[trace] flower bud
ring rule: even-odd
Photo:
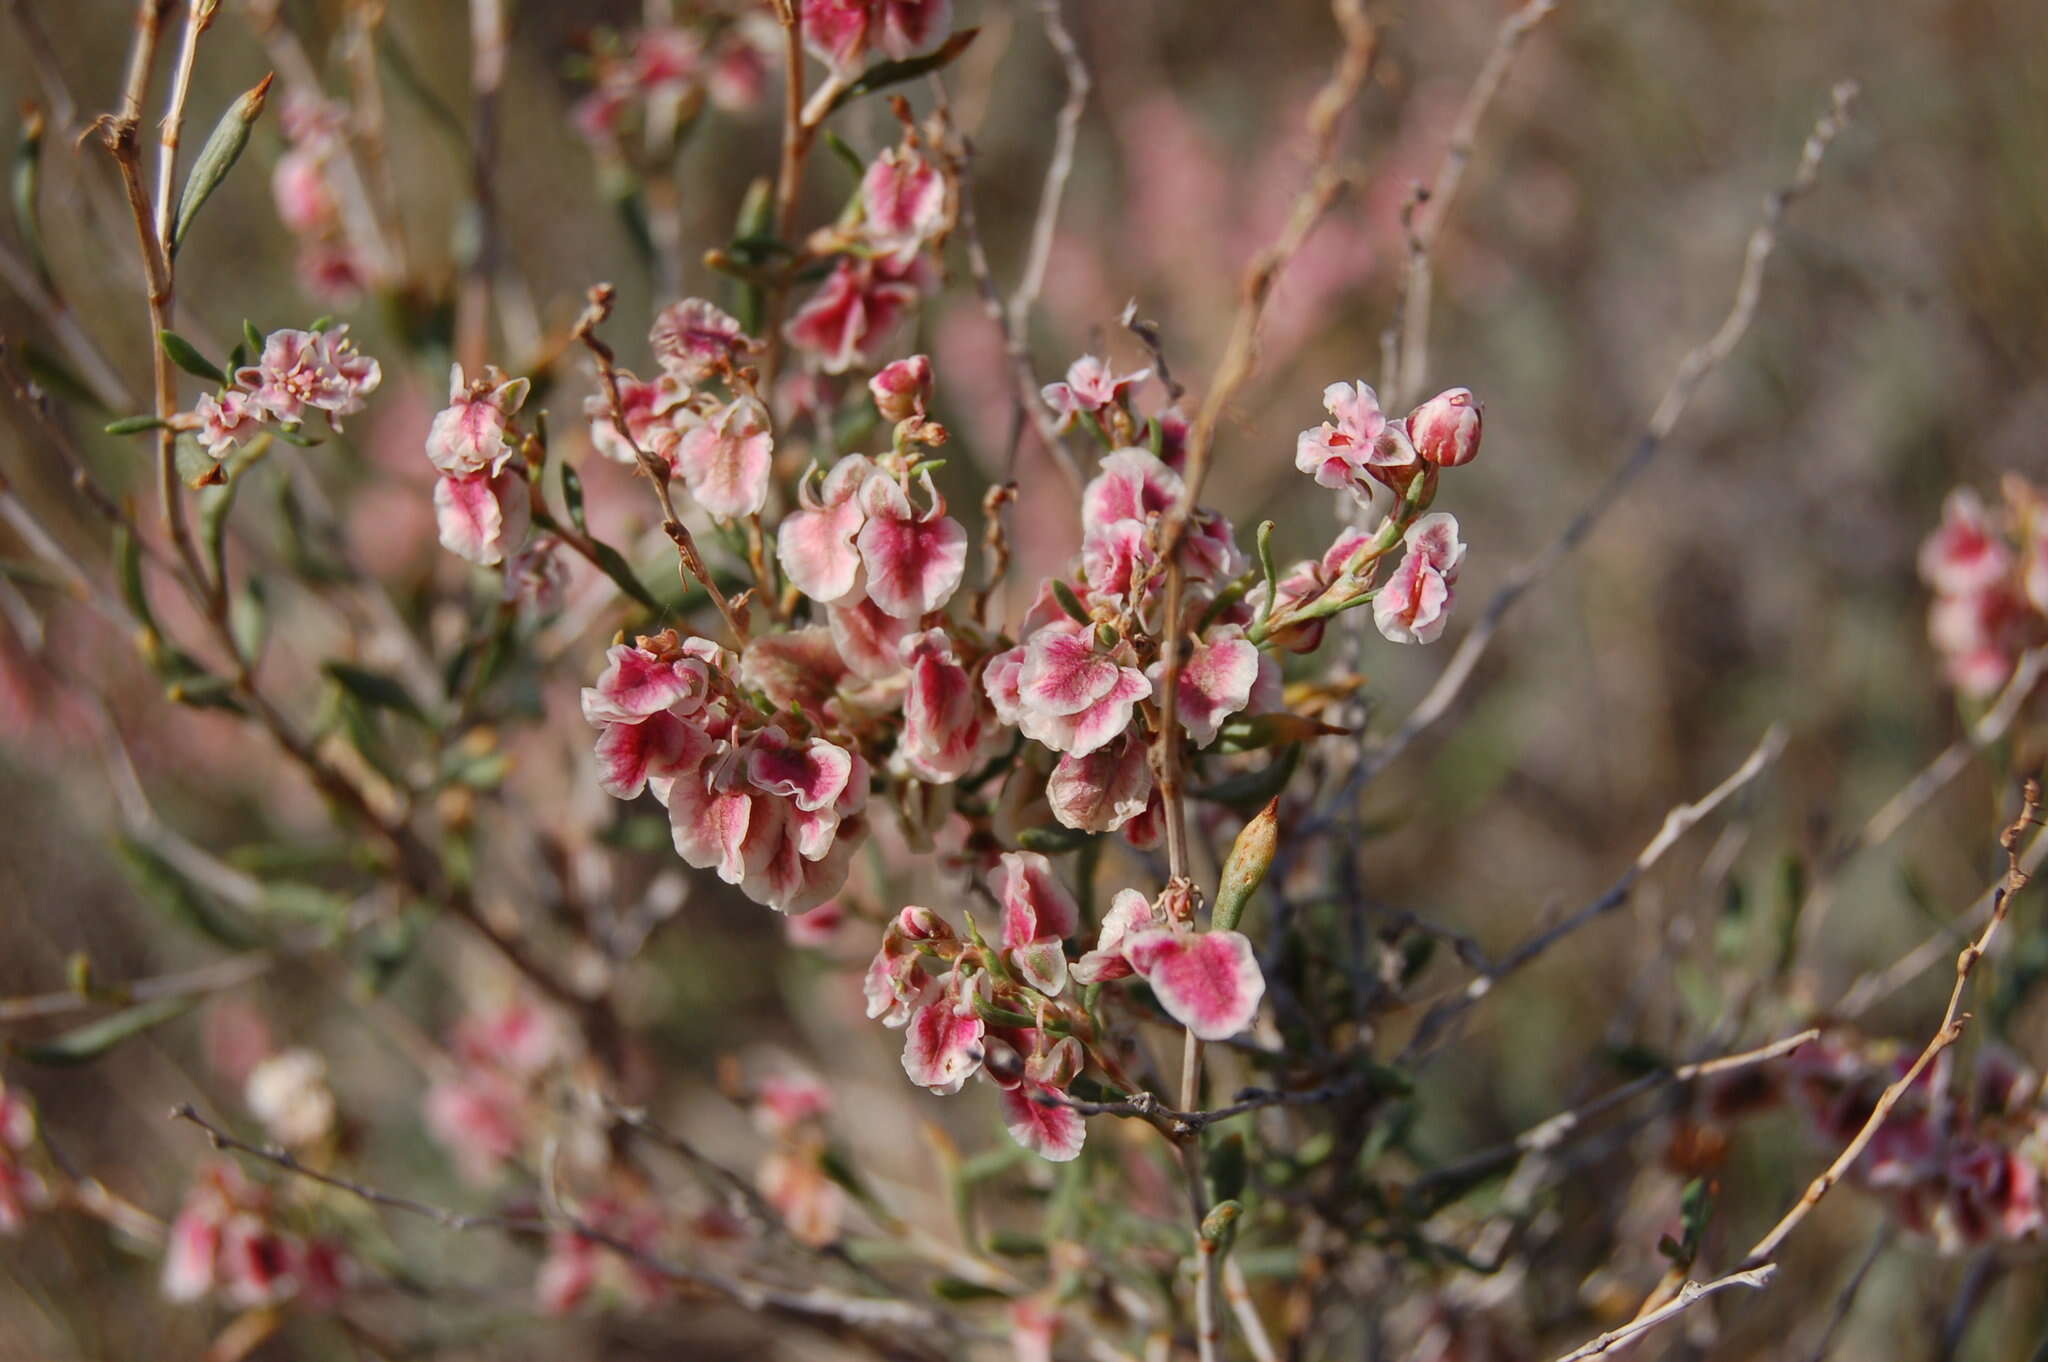
[[[1428,463],[1444,467],[1455,467],[1470,462],[1478,453],[1481,439],[1482,409],[1468,389],[1460,387],[1446,390],[1417,407],[1408,418],[1408,433],[1418,453]]]
[[[1219,931],[1236,929],[1244,908],[1265,877],[1276,855],[1278,843],[1278,799],[1277,795],[1239,831],[1222,871],[1212,914],[1212,926]]]
[[[887,421],[900,422],[923,413],[932,395],[934,383],[931,359],[922,354],[889,363],[868,381],[879,414]]]

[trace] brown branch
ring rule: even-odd
[[[1991,946],[2008,913],[2012,897],[2030,881],[2018,849],[2021,836],[2028,827],[2040,827],[2042,792],[2038,782],[2030,780],[2026,785],[2021,813],[1999,834],[2008,867],[1993,895],[1991,915],[1982,932],[1961,951],[1956,962],[1954,983],[1939,1026],[1909,1068],[1881,1094],[1864,1124],[1837,1157],[1812,1181],[1786,1214],[1755,1243],[1733,1272],[1706,1282],[1688,1281],[1673,1300],[1559,1358],[1557,1362],[1577,1362],[1605,1354],[1668,1321],[1710,1295],[1734,1286],[1765,1287],[1775,1273],[1778,1250],[1852,1167],[1894,1109],[1933,1061],[1959,1038],[1969,1018],[1960,1008],[1971,974]]]
[[[1408,270],[1388,333],[1398,337],[1392,363],[1386,365],[1384,401],[1390,410],[1399,410],[1419,399],[1426,375],[1433,278],[1433,248],[1444,227],[1476,144],[1479,128],[1501,87],[1519,50],[1529,33],[1555,9],[1558,0],[1530,0],[1503,20],[1487,55],[1454,120],[1446,152],[1428,188],[1418,186],[1408,214]]]
[[[456,355],[465,372],[473,376],[483,370],[489,354],[490,308],[499,247],[496,193],[493,179],[498,145],[498,106],[507,58],[508,17],[506,0],[470,0],[472,113],[470,188],[475,230],[472,256],[464,265],[457,301]]]
[[[1490,600],[1435,684],[1394,732],[1362,758],[1360,780],[1373,779],[1445,715],[1462,692],[1509,611],[1582,543],[1603,517],[1654,460],[1700,385],[1722,363],[1747,331],[1759,304],[1764,267],[1775,248],[1788,207],[1813,187],[1829,145],[1844,128],[1857,89],[1851,81],[1835,86],[1829,107],[1808,136],[1792,180],[1766,197],[1762,218],[1750,236],[1731,308],[1714,333],[1684,357],[1627,460],[1616,468],[1545,549],[1515,571]]]
[[[1079,128],[1092,87],[1092,79],[1073,36],[1063,18],[1061,0],[1038,0],[1038,7],[1048,41],[1060,59],[1068,91],[1056,120],[1054,145],[1033,222],[1025,266],[1008,303],[1009,328],[1017,337],[1029,337],[1029,317],[1042,288],[1051,257],[1064,194],[1072,172]]]
[[[1627,902],[1637,884],[1685,833],[1762,773],[1784,749],[1784,730],[1773,726],[1735,771],[1699,800],[1670,809],[1656,835],[1608,890],[1561,922],[1531,934],[1494,965],[1447,998],[1430,1007],[1401,1053],[1400,1064],[1410,1064],[1430,1054],[1444,1029],[1488,995],[1501,982],[1527,965],[1560,941]]]

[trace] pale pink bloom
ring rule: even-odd
[[[1051,1162],[1066,1162],[1078,1157],[1085,1140],[1085,1123],[1079,1112],[1055,1101],[1059,1089],[1027,1080],[999,1094],[1006,1131],[1019,1145]]]
[[[304,240],[294,260],[294,272],[300,287],[308,296],[322,303],[340,308],[352,307],[359,304],[371,285],[371,269],[361,253],[344,239],[323,237]]]
[[[1983,698],[1996,694],[2006,684],[2034,621],[2024,601],[2003,580],[1964,594],[1938,594],[1930,605],[1929,638],[1942,655],[1950,682],[1968,697]]]
[[[1943,503],[1941,524],[1921,546],[1918,565],[1922,577],[1940,593],[1963,595],[1995,585],[2007,576],[2012,566],[2012,554],[1978,495],[1968,488],[1953,490]]]
[[[24,1165],[20,1157],[34,1143],[36,1128],[35,1114],[24,1097],[0,1084],[0,1235],[16,1234],[25,1223],[29,1213],[48,1204],[48,1190],[39,1175]]]
[[[901,266],[884,259],[865,260],[843,255],[834,271],[789,320],[785,328],[785,337],[827,373],[837,374],[867,364],[871,348],[880,344],[917,301],[918,289]]]
[[[855,539],[865,571],[867,596],[887,614],[903,619],[914,619],[943,607],[962,581],[967,553],[966,529],[946,514],[946,505],[925,471],[919,478],[929,507],[922,514],[915,511],[905,487],[889,476],[870,477],[862,486],[859,499],[866,518]]]
[[[249,1109],[278,1143],[298,1149],[321,1141],[334,1129],[337,1102],[326,1081],[327,1066],[321,1055],[300,1046],[283,1051],[261,1062],[248,1078],[243,1095]]]
[[[362,409],[364,397],[378,386],[382,372],[375,361],[357,353],[345,336],[346,324],[324,333],[289,330],[274,331],[266,339],[259,361],[236,371],[235,380],[267,414],[288,426],[301,423],[308,408],[322,410],[332,419]]]
[[[1121,375],[1115,374],[1106,360],[1091,354],[1084,354],[1070,365],[1064,380],[1044,385],[1040,396],[1058,415],[1063,429],[1070,425],[1083,413],[1098,413],[1110,406],[1122,403],[1126,390],[1149,377],[1152,371],[1148,368]]]
[[[1027,643],[1024,664],[1018,679],[1019,723],[1026,735],[1059,752],[1085,758],[1128,730],[1136,704],[1154,692],[1143,672],[1119,662],[1113,654],[1100,650],[1093,633],[1062,633],[1043,629]]]
[[[280,218],[288,230],[296,234],[319,232],[336,219],[336,206],[323,169],[324,155],[314,150],[302,147],[288,150],[279,159],[272,173],[272,191]]]
[[[1155,560],[1146,531],[1179,501],[1185,488],[1181,477],[1148,450],[1128,446],[1108,454],[1083,492],[1084,566],[1093,558],[1096,571],[1127,586],[1131,566]],[[1181,564],[1190,579],[1200,584],[1234,577],[1244,570],[1244,558],[1227,519],[1198,507],[1190,517],[1180,548]]]
[[[192,413],[198,424],[196,436],[209,455],[216,459],[222,459],[261,430],[265,413],[249,394],[231,388],[217,396],[211,393],[201,394]]]
[[[850,605],[828,607],[827,614],[830,636],[840,656],[853,673],[869,681],[885,681],[899,674],[903,667],[900,650],[902,641],[917,629],[917,620],[892,617],[863,595]]]
[[[898,650],[908,677],[903,704],[904,724],[898,750],[906,767],[920,779],[937,783],[956,781],[980,765],[1001,737],[995,718],[982,692],[959,660],[952,639],[943,630],[935,629],[908,638]]]
[[[1378,476],[1377,470],[1415,464],[1417,453],[1397,423],[1390,423],[1381,411],[1375,391],[1362,381],[1350,384],[1336,383],[1325,388],[1323,404],[1334,420],[1298,435],[1295,464],[1300,471],[1313,475],[1318,484],[1336,490],[1348,490],[1363,501],[1371,494],[1367,476]]]
[[[456,1026],[451,1046],[466,1066],[488,1068],[524,1078],[537,1076],[568,1053],[568,1040],[562,1021],[555,1012],[528,1001],[515,1001],[490,1011],[468,1015]]]
[[[664,308],[657,316],[650,330],[650,345],[663,370],[685,386],[696,385],[745,358],[755,346],[737,320],[712,303],[698,298],[688,298]]]
[[[845,1190],[826,1173],[818,1150],[809,1147],[772,1151],[763,1162],[757,1177],[763,1196],[780,1216],[786,1229],[798,1241],[818,1248],[832,1243],[838,1237],[846,1203]]]
[[[269,1291],[283,1270],[283,1256],[252,1253],[252,1241],[260,1232],[268,1207],[268,1196],[230,1163],[216,1162],[202,1166],[169,1228],[159,1284],[166,1298],[183,1303],[198,1300],[219,1289],[243,1298]]]
[[[870,0],[876,28],[870,39],[889,57],[900,60],[919,54],[937,45],[952,23],[952,0]]]
[[[986,975],[977,983],[957,984],[919,1008],[908,1023],[902,1065],[912,1081],[940,1095],[954,1095],[981,1066],[984,1058],[983,1039],[986,1028],[973,1003],[986,989]]]
[[[1145,979],[1167,1012],[1202,1040],[1224,1040],[1247,1028],[1256,1016],[1265,983],[1249,939],[1235,931],[1194,932],[1155,928],[1138,932],[1125,940],[1122,951],[1135,971]]]
[[[812,54],[838,71],[847,72],[858,66],[867,48],[874,0],[803,0],[801,26],[805,45]]]
[[[1213,742],[1223,721],[1247,708],[1262,667],[1260,650],[1235,630],[1222,630],[1206,642],[1199,642],[1189,651],[1180,672],[1176,698],[1176,716],[1198,748]],[[1156,691],[1163,686],[1164,661],[1154,662],[1145,672]]]
[[[426,445],[427,457],[441,473],[454,478],[501,471],[512,452],[506,438],[509,419],[521,408],[531,386],[528,378],[508,379],[494,367],[490,367],[473,383],[466,382],[460,364],[451,367],[449,405],[434,417]]]
[[[1482,409],[1468,388],[1458,387],[1441,392],[1413,410],[1407,419],[1407,433],[1416,453],[1426,462],[1443,467],[1461,466],[1476,457],[1480,447],[1482,424]]]
[[[807,912],[789,915],[785,921],[785,935],[792,945],[816,949],[826,947],[834,942],[849,917],[842,905],[835,899]]]
[[[434,496],[439,538],[444,548],[473,563],[489,566],[503,562],[508,546],[515,548],[523,541],[531,517],[527,480],[508,470],[495,474],[479,473],[460,478],[444,476],[437,480]]]
[[[832,705],[838,688],[852,673],[827,627],[813,624],[774,634],[755,635],[746,645],[740,660],[740,681],[760,691],[775,708],[823,712]]]
[[[1049,860],[1043,854],[1026,851],[1003,852],[989,884],[1002,912],[1002,940],[1006,948],[1041,939],[1061,940],[1077,934],[1080,928],[1080,912],[1072,895],[1055,874]]]
[[[1058,1311],[1036,1298],[1025,1298],[1013,1302],[1010,1308],[1011,1342],[1014,1362],[1053,1362],[1053,1349],[1060,1322]]]
[[[633,724],[667,710],[684,717],[701,709],[711,690],[711,672],[703,658],[674,650],[658,653],[641,646],[615,644],[606,653],[607,665],[594,686],[582,690],[581,702],[584,719],[594,724],[619,722]]]
[[[816,1077],[806,1074],[787,1074],[766,1076],[755,1084],[753,1113],[757,1125],[766,1133],[778,1136],[786,1135],[805,1123],[821,1120],[833,1107],[830,1090]]]
[[[1128,732],[1115,741],[1084,756],[1066,755],[1057,763],[1046,785],[1046,796],[1055,818],[1064,826],[1087,832],[1106,832],[1120,829],[1145,812],[1153,792],[1153,777],[1144,742]]]
[[[648,382],[620,369],[616,375],[619,391],[619,406],[630,441],[620,434],[608,392],[599,391],[585,398],[583,409],[590,422],[592,445],[608,458],[628,466],[639,463],[635,447],[673,466],[676,446],[682,435],[702,420],[686,404],[690,394],[689,388],[667,372]]]
[[[898,422],[925,415],[934,389],[933,367],[928,356],[921,354],[891,362],[869,379],[868,386],[879,414],[884,420]]]
[[[671,25],[644,28],[634,37],[630,68],[631,80],[643,92],[672,97],[694,82],[702,71],[704,57],[703,40],[695,30]]]
[[[711,515],[729,519],[755,514],[766,504],[773,447],[766,408],[756,399],[742,395],[684,434],[676,448],[674,466],[693,496]]]
[[[594,1298],[614,1298],[642,1309],[657,1302],[668,1292],[668,1281],[662,1274],[624,1258],[608,1248],[573,1231],[562,1230],[550,1237],[548,1253],[536,1275],[535,1293],[541,1311],[550,1315],[563,1315]],[[580,1217],[587,1225],[650,1256],[660,1255],[664,1226],[658,1210],[648,1205],[629,1207],[606,1197],[583,1204]]]
[[[1420,517],[1403,536],[1406,552],[1403,561],[1373,599],[1374,622],[1384,637],[1396,643],[1430,643],[1439,638],[1447,622],[1453,601],[1453,589],[1466,548],[1458,538],[1456,520],[1447,513],[1437,512]]]
[[[505,568],[504,599],[531,616],[550,616],[561,608],[569,585],[570,566],[563,541],[559,535],[544,533],[533,536],[508,561]]]
[[[773,69],[773,60],[780,47],[780,32],[772,17],[758,11],[747,14],[726,28],[713,55],[706,86],[712,104],[726,112],[743,113],[755,108],[765,95]]]
[[[1152,900],[1139,891],[1126,888],[1116,893],[1100,927],[1095,948],[1081,956],[1069,971],[1075,981],[1084,985],[1111,981],[1129,976],[1134,972],[1123,951],[1125,941],[1134,934],[1153,927],[1166,925],[1163,917],[1154,907]]]
[[[785,517],[778,528],[777,557],[789,582],[809,598],[828,604],[843,601],[855,591],[862,563],[854,541],[867,517],[859,493],[875,470],[873,462],[862,455],[848,455],[835,464],[815,490],[809,476],[799,484],[799,508]]]
[[[161,1291],[169,1299],[176,1302],[192,1302],[203,1298],[213,1290],[221,1240],[222,1218],[216,1207],[188,1203],[169,1225],[160,1280]]]
[[[886,149],[869,164],[861,183],[864,232],[874,249],[895,261],[905,262],[946,228],[947,185],[944,176],[936,166],[913,148],[901,147]]]
[[[864,976],[863,987],[867,1016],[892,1029],[904,1026],[930,993],[930,981],[920,969],[915,942],[952,939],[952,929],[927,908],[910,906],[903,909],[884,931],[883,942]]]
[[[523,1145],[529,1112],[524,1094],[510,1080],[497,1073],[482,1069],[434,1084],[426,1094],[424,1109],[428,1132],[455,1158],[459,1170],[468,1181],[481,1186],[492,1182]]]

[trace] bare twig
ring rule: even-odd
[[[494,172],[498,140],[498,105],[507,60],[508,16],[505,0],[470,0],[472,110],[470,188],[474,225],[473,255],[465,262],[457,301],[456,356],[468,375],[482,371],[489,354],[490,308],[499,247]]]
[[[1007,306],[1009,331],[1020,338],[1028,338],[1030,314],[1042,289],[1052,251],[1065,190],[1071,176],[1079,128],[1092,87],[1091,77],[1074,39],[1063,18],[1061,0],[1038,0],[1038,7],[1048,41],[1058,55],[1067,83],[1067,94],[1056,120],[1055,141],[1034,219],[1025,266]]]
[[[1955,980],[1940,1024],[1912,1064],[1881,1094],[1862,1127],[1841,1152],[1809,1185],[1785,1215],[1753,1245],[1733,1272],[1706,1282],[1688,1281],[1673,1300],[1559,1358],[1557,1362],[1576,1362],[1602,1355],[1668,1321],[1706,1297],[1737,1285],[1760,1289],[1775,1275],[1778,1250],[1852,1167],[1895,1108],[1933,1061],[1959,1038],[1969,1017],[1960,1008],[1971,974],[1990,947],[2008,913],[2011,899],[2030,881],[2018,848],[2025,829],[2041,826],[2041,787],[2031,779],[2027,784],[2021,813],[1999,835],[2009,864],[1993,897],[1991,916],[1981,933],[1963,948],[1956,961]]]
[[[1597,898],[1555,925],[1536,931],[1487,970],[1427,1011],[1401,1055],[1401,1063],[1411,1063],[1430,1053],[1443,1030],[1492,991],[1501,981],[1523,968],[1561,940],[1626,903],[1639,881],[1685,833],[1752,781],[1776,759],[1786,742],[1783,730],[1773,726],[1736,770],[1698,801],[1677,806],[1667,814],[1656,836],[1646,845],[1619,879]]]
[[[1427,355],[1433,283],[1433,248],[1442,231],[1476,145],[1478,131],[1527,35],[1555,9],[1558,0],[1530,0],[1502,21],[1487,56],[1455,118],[1446,150],[1432,183],[1425,189],[1419,186],[1408,216],[1408,267],[1402,294],[1389,327],[1389,337],[1398,337],[1393,363],[1386,366],[1384,401],[1391,410],[1399,410],[1418,398],[1427,374]]]
[[[1845,126],[1857,87],[1850,81],[1835,86],[1830,104],[1809,135],[1791,181],[1766,197],[1762,217],[1749,239],[1731,307],[1716,331],[1684,357],[1628,458],[1602,484],[1545,549],[1515,571],[1490,600],[1434,685],[1392,734],[1364,755],[1360,769],[1362,781],[1373,779],[1445,715],[1462,692],[1509,611],[1583,542],[1611,507],[1655,459],[1701,384],[1726,358],[1746,332],[1758,308],[1765,265],[1774,250],[1789,205],[1813,187],[1828,148]]]
[[[70,990],[0,999],[0,1025],[100,1009],[109,1005],[147,1002],[170,998],[199,997],[238,988],[270,971],[277,963],[277,956],[270,951],[254,951],[228,957],[193,969],[142,978],[119,984],[96,984],[92,995]]]

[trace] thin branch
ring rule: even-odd
[[[1845,127],[1857,86],[1845,81],[1833,88],[1829,107],[1810,133],[1791,181],[1766,197],[1762,217],[1749,238],[1732,306],[1715,332],[1683,358],[1630,455],[1603,483],[1544,550],[1515,571],[1490,600],[1435,684],[1392,734],[1364,756],[1360,768],[1362,782],[1372,780],[1445,715],[1462,692],[1509,611],[1582,543],[1603,517],[1654,460],[1702,383],[1726,358],[1746,332],[1758,308],[1765,265],[1775,248],[1789,205],[1813,188],[1828,147]]]
[[[1401,1055],[1404,1066],[1428,1055],[1442,1031],[1500,984],[1567,936],[1626,903],[1640,880],[1685,833],[1761,774],[1780,754],[1786,741],[1783,729],[1773,726],[1736,770],[1698,801],[1676,806],[1667,814],[1657,834],[1609,889],[1572,915],[1550,927],[1534,932],[1489,969],[1428,1010]]]
[[[0,999],[0,1024],[10,1024],[92,1010],[117,1003],[123,1005],[172,998],[193,998],[233,990],[269,972],[278,962],[278,957],[270,951],[254,951],[229,957],[193,969],[142,978],[118,984],[96,984],[92,995],[70,990]]]
[[[1737,1285],[1760,1289],[1775,1275],[1777,1251],[1853,1166],[1895,1108],[1937,1057],[1960,1037],[1969,1017],[1960,1008],[1971,974],[1990,947],[2007,916],[2012,897],[2026,886],[2030,878],[2018,850],[2021,836],[2028,827],[2040,827],[2042,793],[2038,781],[2027,781],[2022,811],[1999,835],[2009,865],[1994,894],[1991,916],[1980,935],[1963,948],[1956,961],[1954,985],[1938,1027],[1909,1068],[1882,1093],[1861,1128],[1840,1153],[1809,1185],[1785,1215],[1762,1236],[1731,1273],[1707,1282],[1688,1281],[1673,1300],[1617,1330],[1608,1333],[1559,1358],[1557,1362],[1577,1362],[1606,1353],[1670,1320],[1706,1297]]]
[[[1034,219],[1025,267],[1008,303],[1008,329],[1020,338],[1029,338],[1029,316],[1042,289],[1049,264],[1065,190],[1072,172],[1079,127],[1092,87],[1092,79],[1062,15],[1061,0],[1037,0],[1048,41],[1060,59],[1067,84],[1067,95],[1057,116],[1054,145]]]
[[[1399,337],[1393,363],[1387,365],[1383,398],[1390,410],[1399,410],[1418,399],[1427,374],[1427,356],[1433,281],[1433,248],[1444,227],[1476,144],[1479,128],[1501,87],[1517,54],[1530,32],[1555,9],[1558,0],[1530,0],[1501,23],[1493,44],[1452,125],[1449,142],[1434,179],[1426,189],[1419,186],[1408,216],[1408,268],[1402,295],[1389,328],[1390,335]]]
[[[470,171],[470,192],[474,226],[473,255],[465,262],[457,299],[456,356],[468,375],[481,372],[489,356],[490,310],[499,246],[494,172],[497,156],[500,94],[506,66],[509,21],[506,0],[470,0],[472,118]],[[361,41],[366,47],[370,40],[367,33]]]

